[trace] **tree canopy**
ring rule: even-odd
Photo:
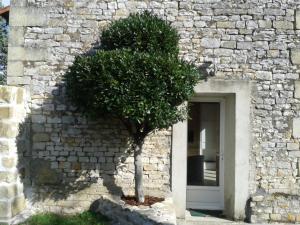
[[[192,96],[194,87],[201,78],[198,69],[191,63],[186,62],[179,57],[178,43],[179,37],[176,30],[167,22],[148,12],[140,14],[133,14],[126,18],[114,22],[102,33],[101,40],[102,48],[92,55],[77,56],[73,65],[69,69],[65,76],[67,94],[71,101],[84,113],[94,118],[106,115],[114,116],[123,122],[133,140],[132,148],[134,153],[135,163],[135,184],[136,196],[139,202],[144,202],[142,179],[143,175],[142,158],[143,145],[145,137],[154,130],[167,128],[177,122],[185,119],[187,115],[187,108],[178,107]]]

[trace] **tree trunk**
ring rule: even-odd
[[[143,170],[142,157],[142,153],[143,141],[139,141],[139,142],[134,144],[134,156],[135,174],[135,194],[136,198],[139,203],[143,203],[145,199],[144,200],[143,182]]]

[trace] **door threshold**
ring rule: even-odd
[[[194,210],[186,210],[186,215],[185,219],[186,221],[197,222],[207,222],[224,223],[230,223],[234,222],[228,219],[216,216],[211,215],[203,216],[196,216],[198,215],[192,212]]]

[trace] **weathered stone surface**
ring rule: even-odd
[[[8,168],[6,169],[11,169],[15,167],[16,165],[16,161],[15,157],[3,157],[2,159],[2,163],[3,167]]]
[[[14,216],[21,212],[25,209],[26,205],[25,199],[23,195],[20,196],[15,198],[12,202],[11,208],[12,212],[12,216]]]
[[[18,171],[17,167],[18,157],[16,147],[20,140],[20,124],[25,118],[25,93],[22,88],[4,86],[0,86],[0,224],[10,224],[11,217],[22,211],[25,205],[22,186],[19,181],[17,171]],[[22,151],[20,147],[18,151]],[[19,136],[18,139],[15,137]]]
[[[22,61],[20,60],[29,61],[42,61],[46,59],[47,57],[47,50],[45,49],[37,48],[33,48],[15,47],[9,47],[8,54],[8,60],[11,61]]]
[[[12,117],[13,113],[13,108],[8,106],[3,106],[5,107],[0,106],[0,118],[4,119],[8,119],[8,118]]]
[[[6,122],[2,121],[2,123],[0,120],[0,137],[11,138],[15,138],[19,134],[18,125],[17,123],[11,122]]]
[[[10,11],[10,18],[11,16],[10,22],[10,26],[22,27],[29,26],[40,26],[47,25],[47,18],[46,9],[37,8],[33,7],[12,7]]]
[[[10,36],[8,45],[11,46],[17,47],[25,45],[24,44],[24,29],[26,28],[22,27],[10,27]]]
[[[287,150],[293,151],[294,150],[299,150],[299,143],[288,143],[287,146]]]
[[[7,201],[0,200],[0,219],[4,219],[12,217],[11,216],[11,205],[7,203]]]
[[[0,182],[12,183],[16,182],[17,178],[17,174],[15,172],[3,171],[5,172],[0,171]]]
[[[257,71],[256,74],[257,79],[264,80],[272,80],[272,72],[264,71]]]
[[[295,81],[295,96],[293,97],[297,98],[300,98],[300,81]]]
[[[10,185],[4,184],[6,185],[1,185],[0,188],[0,199],[5,199],[9,200],[13,198],[18,194],[17,187],[16,185]]]
[[[274,21],[273,24],[274,28],[279,29],[294,29],[294,26],[293,22],[287,21]]]
[[[23,76],[24,72],[24,66],[22,61],[13,61],[8,63],[7,74],[10,78],[10,76],[13,77],[19,77]]]
[[[300,49],[291,49],[291,59],[292,63],[296,65],[300,65]]]
[[[46,142],[50,141],[50,137],[49,134],[45,133],[38,133],[33,136],[33,141],[36,142]]]
[[[201,46],[207,48],[219,48],[221,44],[219,39],[213,38],[203,38],[201,41]]]
[[[295,17],[296,29],[300,29],[300,10],[296,10],[295,15]]]
[[[56,170],[52,169],[51,166],[50,162],[48,162],[44,160],[33,160],[31,164],[31,171],[32,177],[38,186],[39,185],[47,185],[52,184],[50,185],[59,184],[61,181],[61,177]]]
[[[208,66],[209,74],[213,76],[207,79],[248,80],[253,81],[253,86],[251,123],[253,139],[251,169],[249,173],[249,193],[257,198],[251,202],[251,218],[261,222],[272,220],[288,221],[291,216],[296,220],[299,213],[299,200],[296,196],[300,194],[299,177],[299,164],[300,152],[297,145],[300,141],[299,132],[292,121],[298,117],[300,108],[298,88],[300,58],[299,41],[299,0],[261,1],[257,0],[249,1],[218,0],[194,1],[100,1],[96,2],[85,0],[76,1],[42,0],[15,0],[10,3],[18,9],[10,15],[18,13],[19,17],[11,22],[18,36],[11,40],[10,55],[8,84],[13,85],[24,86],[31,94],[29,103],[32,113],[28,119],[30,132],[19,147],[27,158],[23,161],[40,160],[51,161],[48,169],[58,172],[70,183],[79,180],[87,184],[96,181],[99,190],[97,194],[84,187],[81,194],[66,202],[42,201],[37,203],[38,207],[55,211],[72,210],[76,211],[70,202],[82,209],[76,202],[80,201],[87,205],[106,191],[103,184],[112,189],[113,183],[117,183],[125,194],[133,194],[133,157],[128,152],[127,133],[118,122],[100,118],[96,123],[76,113],[74,108],[66,100],[62,76],[74,61],[76,55],[84,54],[101,41],[100,34],[111,22],[132,12],[150,10],[167,20],[180,32],[180,57],[194,62],[200,66]],[[156,133],[147,139],[143,159],[145,167],[145,192],[164,196],[170,189],[170,130]],[[39,196],[55,187],[60,190],[64,185],[48,184],[32,190]],[[35,184],[39,178],[34,177],[26,178],[28,183]],[[286,195],[275,196],[271,193],[282,193]],[[20,36],[23,27],[24,37]],[[24,47],[20,44],[24,38]],[[66,210],[63,205],[72,208]],[[35,52],[42,47],[42,52]],[[1,147],[5,152],[6,146]]]
[[[293,121],[293,136],[296,138],[300,138],[300,118],[294,118]]]

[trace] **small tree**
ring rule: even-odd
[[[173,124],[186,118],[187,109],[178,107],[194,94],[193,88],[201,77],[196,67],[178,58],[178,36],[176,30],[158,17],[147,12],[142,14],[135,14],[114,23],[104,32],[102,37],[103,49],[90,56],[78,56],[73,65],[65,75],[67,94],[71,100],[81,111],[94,118],[104,114],[112,115],[119,119],[124,124],[132,138],[132,147],[134,154],[135,176],[135,189],[136,197],[139,202],[144,202],[143,185],[143,173],[142,156],[144,140],[153,130],[168,128]]]

